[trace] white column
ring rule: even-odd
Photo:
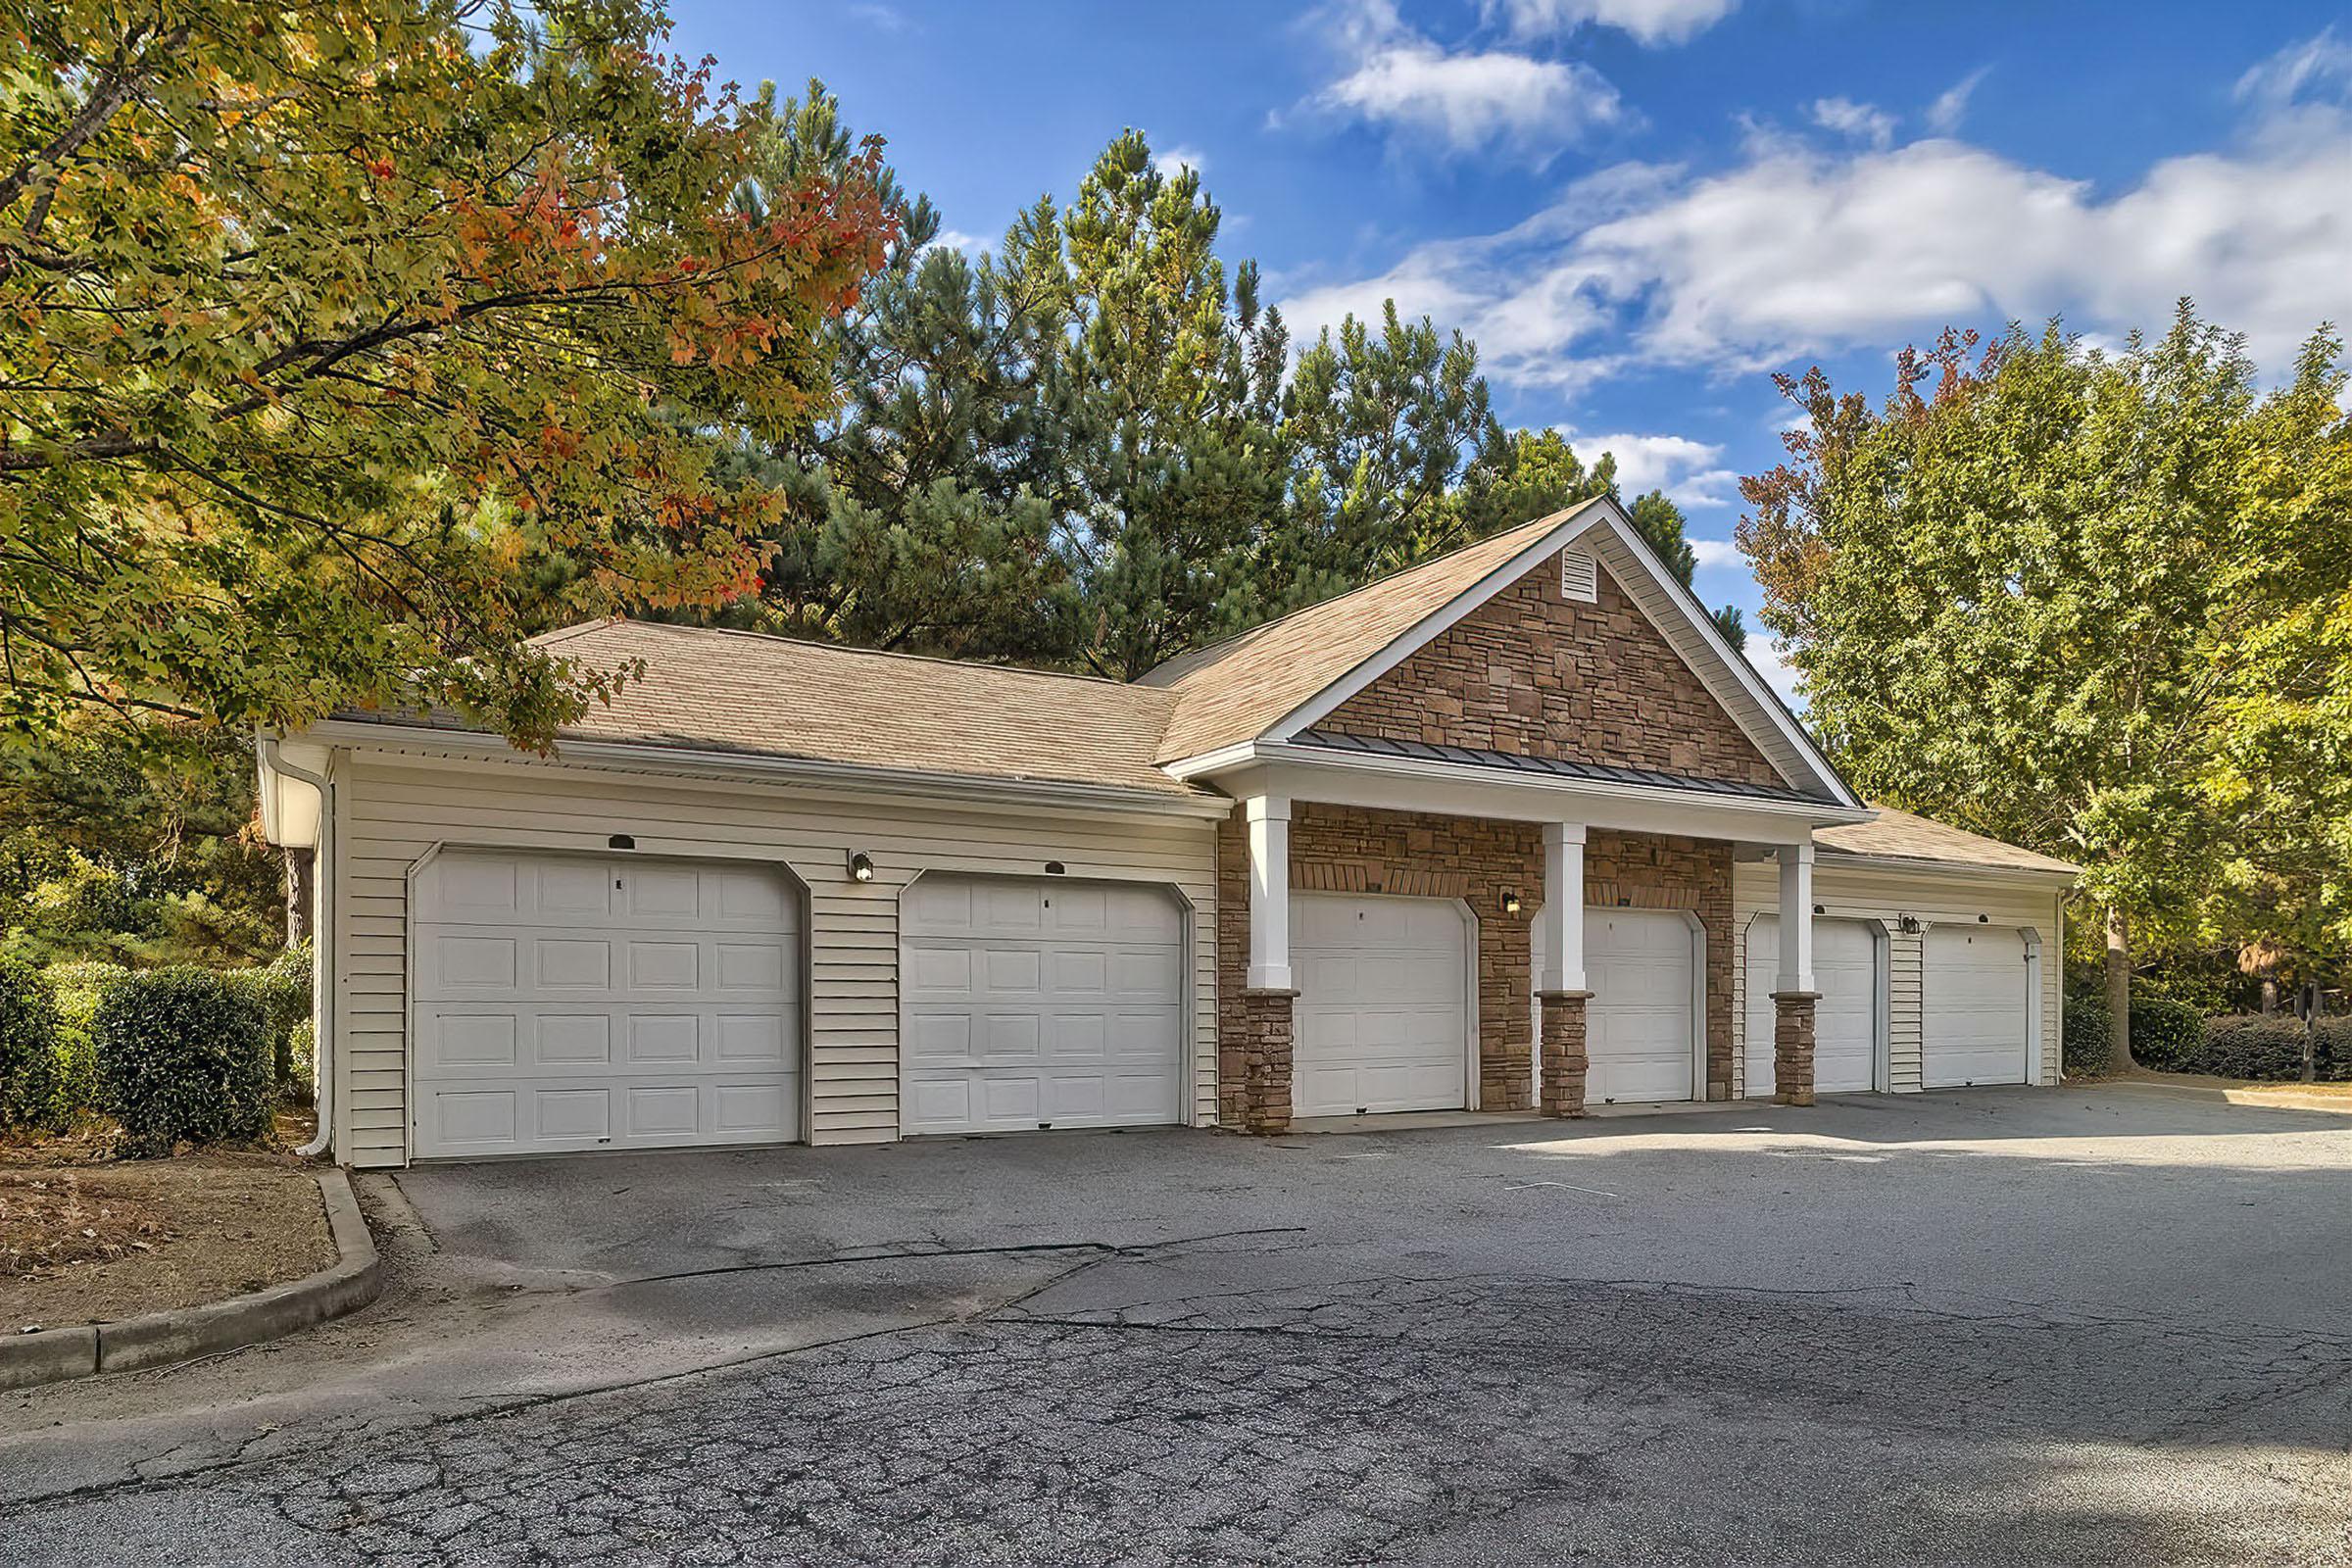
[[[1544,906],[1540,951],[1536,960],[1540,990],[1580,991],[1587,990],[1584,961],[1584,854],[1587,830],[1583,824],[1555,823],[1544,824]]]
[[[1252,989],[1294,990],[1289,949],[1289,858],[1290,798],[1268,794],[1245,798],[1250,878],[1250,956],[1246,984]]]
[[[1780,956],[1776,989],[1781,992],[1810,993],[1815,991],[1813,875],[1815,853],[1812,843],[1780,846],[1777,852],[1780,872],[1779,906]]]

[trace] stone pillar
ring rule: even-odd
[[[1253,988],[1243,993],[1244,1032],[1241,1089],[1241,1129],[1257,1135],[1286,1133],[1291,1123],[1296,990]]]
[[[1776,1099],[1779,1103],[1795,1106],[1811,1106],[1814,1102],[1814,1055],[1818,992],[1775,992],[1775,1069]]]
[[[1587,1004],[1592,993],[1585,990],[1546,990],[1538,993],[1541,1008],[1541,1112],[1547,1117],[1578,1117],[1584,1115],[1589,1057],[1587,1051]]]

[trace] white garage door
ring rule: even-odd
[[[2029,973],[2023,937],[2015,930],[1989,927],[1931,926],[1925,940],[1923,1003],[1923,1084],[1929,1088],[2026,1083],[2028,1068]]]
[[[1468,1091],[1468,934],[1460,907],[1450,901],[1418,898],[1292,894],[1291,903],[1292,960],[1298,985],[1292,1109],[1297,1117],[1465,1107]]]
[[[1815,1086],[1818,1092],[1865,1092],[1874,1089],[1879,986],[1877,941],[1869,925],[1850,920],[1815,919],[1815,984],[1821,995],[1816,1006]],[[1753,1098],[1774,1093],[1776,1009],[1770,994],[1776,988],[1779,964],[1779,921],[1769,915],[1750,924],[1747,945],[1744,1093]]]
[[[414,957],[416,1155],[433,1157],[774,1142],[800,1136],[801,943],[798,900],[782,874],[763,865],[456,850],[434,858],[417,877]]]
[[[1588,1103],[1686,1101],[1697,1098],[1698,1014],[1695,1004],[1697,933],[1680,912],[1592,907],[1585,912],[1587,982],[1593,994],[1588,1004]]]
[[[908,1135],[1161,1124],[1183,1119],[1183,917],[1172,894],[1157,886],[927,874],[903,896],[901,1129]]]

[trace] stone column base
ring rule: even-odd
[[[1554,1117],[1579,1117],[1584,1115],[1589,1058],[1587,1051],[1587,1004],[1592,993],[1581,990],[1538,992],[1541,1010],[1540,1058],[1541,1062],[1540,1108],[1543,1115]]]
[[[1239,1099],[1241,1130],[1267,1136],[1286,1132],[1291,1125],[1296,990],[1259,988],[1243,992],[1244,1038],[1241,1044]]]
[[[1775,1009],[1775,1064],[1776,1102],[1796,1107],[1814,1104],[1814,1059],[1818,992],[1777,992],[1772,994]]]

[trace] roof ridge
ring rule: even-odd
[[[668,632],[732,637],[857,658],[885,659],[1058,681],[1071,681],[1123,690],[1136,687],[1136,683],[1089,673],[1054,670],[975,659],[912,653],[900,650],[878,649],[741,628],[707,626],[643,619],[626,615],[585,622],[533,639],[544,644],[604,627],[622,626],[649,628]]]
[[[1541,517],[1510,526],[1412,564],[1396,568],[1330,597],[1318,600],[1218,640],[1171,657],[1138,679],[1139,683],[1171,664],[1186,663],[1175,679],[1181,679],[1208,666],[1203,658],[1284,625],[1297,617],[1331,607],[1448,561],[1468,551],[1519,533],[1549,529],[1607,497],[1593,496]]]

